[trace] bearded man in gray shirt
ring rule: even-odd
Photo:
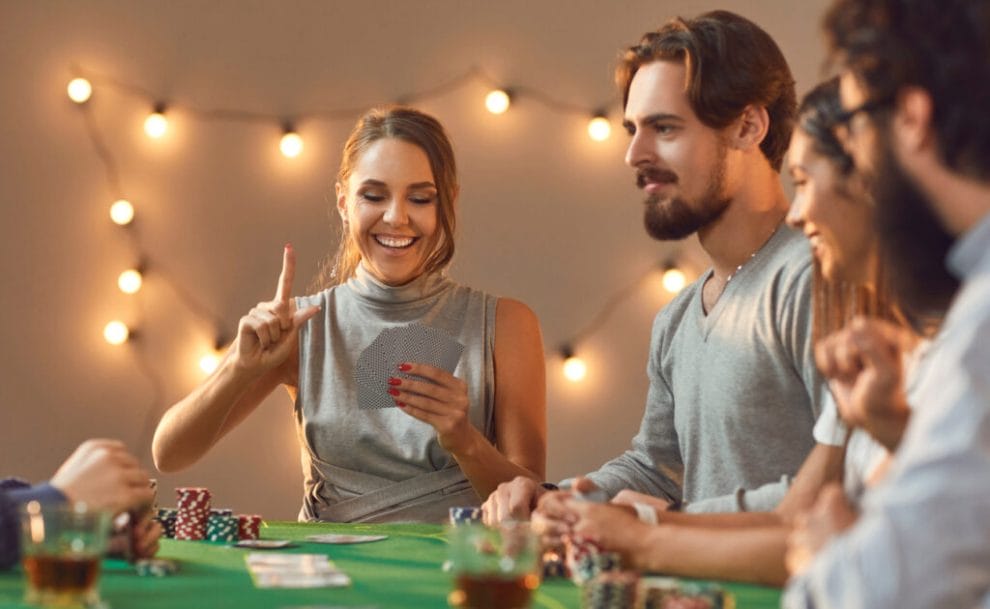
[[[786,493],[788,483],[815,445],[811,430],[820,410],[823,385],[814,364],[811,340],[812,260],[804,237],[782,224],[789,206],[778,175],[796,115],[795,84],[782,53],[768,34],[747,19],[725,11],[715,11],[691,20],[674,19],[627,50],[616,73],[625,107],[624,125],[631,138],[626,157],[646,198],[645,222],[648,233],[658,240],[682,239],[696,233],[714,266],[661,311],[654,322],[648,368],[650,387],[642,425],[629,450],[578,482],[585,493],[597,487],[612,497],[625,489],[694,511],[772,510]],[[566,518],[565,492],[549,493],[532,481],[520,478],[500,486],[484,504],[486,522],[528,518],[535,506],[550,521]],[[823,447],[832,460],[842,449]]]

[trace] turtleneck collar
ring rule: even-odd
[[[372,304],[381,305],[393,305],[414,304],[432,298],[450,287],[453,283],[443,271],[424,274],[401,286],[390,286],[383,283],[376,278],[367,270],[362,262],[357,266],[354,276],[347,281],[345,285],[358,297]]]

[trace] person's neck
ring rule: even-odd
[[[789,205],[775,172],[773,180],[765,180],[761,183],[756,183],[736,194],[723,214],[714,222],[698,231],[700,244],[712,260],[715,277],[724,281],[731,277],[738,268],[749,260],[770,238],[786,216]]]
[[[940,165],[930,175],[923,187],[933,204],[933,210],[949,233],[957,237],[967,232],[990,213],[990,183],[956,173]]]

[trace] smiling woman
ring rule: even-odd
[[[456,284],[444,272],[454,253],[455,201],[459,190],[452,148],[442,126],[431,116],[409,108],[374,109],[360,119],[345,146],[336,187],[336,205],[342,221],[340,247],[321,273],[315,295],[291,298],[296,254],[287,246],[274,300],[260,303],[240,321],[238,336],[217,372],[165,414],[156,432],[153,450],[157,467],[164,471],[186,468],[205,454],[217,441],[247,417],[280,383],[294,399],[305,486],[300,519],[338,521],[443,521],[450,507],[476,505],[500,483],[521,475],[540,480],[544,477],[546,442],[545,372],[539,323],[527,305]],[[378,348],[386,335],[410,326],[434,343],[396,353],[431,353],[446,343],[464,349],[451,373],[426,356],[377,368],[368,360],[391,360]]]

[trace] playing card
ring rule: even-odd
[[[358,404],[361,409],[374,409],[394,407],[395,403],[391,395],[387,394],[389,377],[414,378],[409,374],[398,372],[399,363],[410,362],[427,364],[453,373],[465,347],[444,331],[419,324],[405,326],[384,329],[362,353],[355,367],[355,378],[358,390]]]
[[[245,561],[257,588],[301,588],[340,587],[349,585],[352,580],[324,555],[318,554],[269,554],[253,552],[246,556]]]
[[[414,324],[407,327],[399,334],[397,348],[397,365],[402,362],[424,363],[453,373],[463,351],[463,345],[456,341],[443,331],[418,324]],[[399,377],[412,378],[414,376],[402,372],[398,372]]]
[[[245,539],[232,544],[236,547],[258,549],[276,549],[290,547],[294,545],[291,541],[285,540],[277,540]]]
[[[306,540],[311,542],[333,544],[352,544],[372,542],[387,539],[388,535],[363,535],[341,534],[319,534],[306,536]]]

